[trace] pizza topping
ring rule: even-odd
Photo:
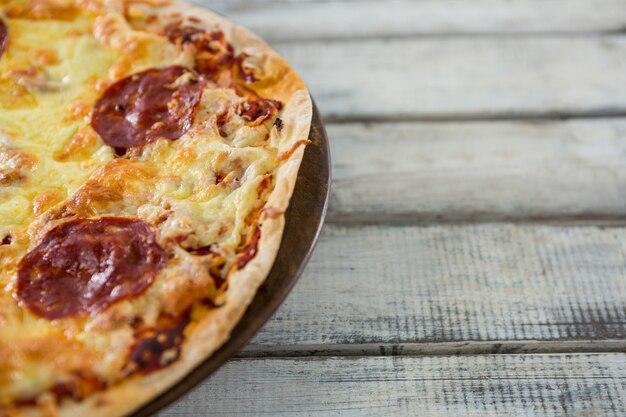
[[[34,61],[38,64],[42,66],[47,66],[56,65],[60,63],[59,57],[55,50],[51,49],[43,48],[39,48],[31,52],[31,56]]]
[[[35,106],[37,101],[29,90],[15,79],[9,70],[7,73],[0,75],[0,107],[8,110],[25,108]]]
[[[279,161],[283,161],[289,159],[298,148],[302,145],[307,145],[311,143],[312,142],[306,139],[301,139],[292,144],[292,146],[287,150],[279,154],[276,159]]]
[[[26,178],[29,172],[33,170],[37,167],[37,157],[29,152],[11,149],[0,151],[0,185],[6,185]]]
[[[92,220],[78,219],[60,225],[48,232],[40,244],[25,256],[20,263],[18,273],[17,296],[34,314],[51,319],[57,319],[83,313],[96,313],[123,299],[139,295],[148,288],[165,262],[165,252],[156,242],[155,232],[143,221],[121,218],[105,217]]]
[[[196,50],[196,61],[195,65],[197,70],[211,80],[219,84],[220,79],[224,79],[224,72],[230,72],[234,70],[239,77],[247,82],[254,82],[255,78],[251,71],[244,69],[243,63],[247,55],[243,54],[235,55],[234,47],[227,41],[223,32],[218,30],[214,31],[206,31],[190,26],[182,26],[179,24],[172,24],[165,27],[163,34],[174,44],[180,46],[186,44],[191,44],[195,46]]]
[[[235,54],[234,46],[228,42],[224,33],[220,30],[208,31],[189,26],[185,26],[175,23],[165,27],[163,34],[174,44],[179,46],[190,44],[196,48],[195,61],[196,70],[221,87],[231,87],[233,79],[251,83],[258,81],[252,71],[243,65],[248,56],[244,53]]]
[[[163,34],[173,43],[179,46],[191,44],[196,48],[195,61],[195,69],[204,76],[215,83],[219,87],[234,89],[237,94],[247,100],[239,109],[238,114],[251,126],[259,126],[269,119],[274,117],[277,111],[281,109],[283,104],[279,101],[268,99],[260,96],[247,85],[257,81],[252,71],[243,65],[248,56],[244,53],[236,54],[233,46],[227,40],[223,32],[218,30],[210,32],[189,26],[182,26],[178,24],[171,24],[165,28]],[[223,121],[218,118],[218,126],[224,125]],[[224,137],[222,129],[219,133]]]
[[[250,238],[247,244],[238,256],[237,267],[239,269],[243,269],[256,255],[258,247],[258,243],[260,239],[261,235],[261,231],[258,225],[253,234]]]
[[[158,138],[176,140],[188,131],[192,124],[196,109],[201,99],[203,83],[194,73],[180,66],[173,66],[159,69],[151,69],[132,75],[117,82],[109,87],[95,105],[91,121],[92,126],[106,144],[119,150],[142,146]]]
[[[100,391],[106,388],[107,384],[95,375],[79,371],[77,371],[72,374],[71,379],[64,382],[57,383],[51,391],[55,396],[58,402],[65,398],[70,398],[76,401],[82,400],[95,392]]]
[[[216,253],[213,249],[211,245],[207,246],[205,246],[198,248],[193,248],[187,249],[185,250],[193,255],[200,256],[205,256]]]
[[[188,43],[193,42],[194,36],[203,34],[205,31],[201,29],[193,27],[187,26],[182,26],[178,24],[171,24],[164,27],[163,33],[171,42],[179,46]]]
[[[31,66],[26,68],[21,68],[8,71],[8,75],[20,85],[31,91],[43,93],[57,92],[62,90],[65,86],[64,82],[52,79],[46,74],[45,74],[41,68]]]
[[[276,118],[273,125],[274,125],[279,133],[282,131],[283,127],[283,123],[282,119],[278,118]]]
[[[79,15],[79,10],[72,4],[64,4],[58,3],[48,0],[32,0],[21,5],[12,5],[6,8],[5,11],[6,15],[11,18],[19,18],[33,20],[51,20],[70,21],[75,19]]]
[[[55,403],[59,404],[65,399],[71,399],[75,401],[80,401],[92,394],[106,388],[107,384],[95,375],[86,373],[81,371],[73,371],[67,380],[55,383],[49,390],[53,397]],[[36,396],[25,398],[19,401],[19,405],[28,406],[37,405],[41,400],[41,396]]]
[[[249,100],[243,104],[240,110],[240,114],[245,121],[249,122],[253,126],[258,126],[275,115],[276,111],[282,107],[281,103],[276,101],[262,98],[255,98]]]
[[[82,100],[74,100],[68,107],[68,113],[64,116],[64,120],[69,121],[74,120],[78,120],[82,118],[88,121],[88,117],[91,111],[91,104],[86,102]]]
[[[8,46],[9,40],[8,30],[4,22],[0,19],[0,56],[2,55]]]
[[[216,288],[220,289],[226,281],[224,277],[225,275],[225,267],[226,263],[224,258],[218,256],[214,261],[209,269],[209,273],[214,282]]]
[[[135,343],[131,350],[129,358],[129,363],[126,368],[126,373],[131,374],[136,372],[149,373],[158,370],[170,364],[179,358],[181,351],[181,345],[184,338],[184,330],[190,321],[189,312],[178,316],[173,316],[165,314],[159,317],[156,327],[143,330],[137,334]]]
[[[94,393],[116,387],[130,376],[132,386],[143,377],[182,358],[195,326],[216,313],[225,315],[233,326],[228,291],[238,291],[239,282],[230,280],[233,272],[246,267],[262,251],[260,223],[283,215],[278,209],[260,211],[266,204],[274,182],[260,179],[280,170],[280,111],[283,104],[270,98],[288,99],[302,85],[292,82],[290,69],[262,45],[244,40],[231,43],[210,17],[211,29],[183,13],[178,17],[123,1],[77,0],[17,0],[0,5],[0,61],[0,111],[4,125],[0,137],[0,177],[6,214],[0,239],[6,291],[0,303],[8,308],[0,320],[7,344],[19,361],[9,367],[0,363],[1,405],[46,407],[51,415],[90,397],[94,400],[76,408],[117,404],[116,398]],[[162,21],[188,22],[170,30],[167,37],[157,36]],[[298,129],[290,127],[282,131],[284,141],[291,142]],[[41,339],[41,349],[21,360],[36,339]],[[59,348],[64,339],[77,345],[72,350]],[[133,27],[132,18],[142,18],[143,28]],[[289,75],[285,89],[281,77]]]
[[[98,140],[93,130],[86,126],[79,129],[71,138],[65,146],[52,155],[54,159],[61,162],[88,158],[91,153],[95,151],[96,147],[99,146]]]
[[[42,214],[48,209],[54,205],[62,201],[64,197],[64,193],[60,192],[57,188],[54,188],[43,191],[33,198],[32,204],[33,208],[33,213],[37,216]]]

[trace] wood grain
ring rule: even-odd
[[[575,227],[499,224],[476,225],[369,227],[326,226],[319,244],[303,276],[275,316],[245,349],[255,356],[278,349],[287,354],[294,350],[334,349],[343,345],[362,344],[378,349],[380,345],[392,345],[399,355],[406,344],[461,342],[491,342],[494,350],[504,341],[619,340],[626,350],[626,228]]]
[[[384,2],[369,0],[198,0],[246,25],[273,43],[308,83],[329,124],[335,180],[328,225],[304,276],[276,315],[245,349],[209,380],[159,416],[407,416],[590,416],[622,417],[626,408],[626,345],[626,199],[626,34],[626,3],[622,0],[400,0]],[[564,220],[612,224],[616,227],[558,223]],[[537,219],[554,221],[553,225],[522,223]],[[481,223],[424,224],[444,220]]]
[[[252,1],[246,0],[198,1],[224,14],[255,31],[268,40],[274,42],[305,42],[314,39],[380,38],[435,35],[509,33],[515,34],[552,33],[578,33],[588,31],[620,31],[626,26],[626,3],[620,0],[477,0],[469,2],[464,0],[375,1],[371,0],[353,1],[295,1],[273,0]]]
[[[160,415],[174,417],[206,415],[217,416],[353,416],[367,417],[420,415],[432,417],[447,416],[554,417],[558,416],[597,417],[622,417],[626,404],[626,354],[586,355],[526,355],[442,357],[324,358],[234,360],[226,364],[216,375],[194,390],[184,401],[180,401]]]
[[[610,115],[626,115],[626,36],[520,38],[502,36],[497,38],[480,38],[420,39],[314,42],[305,46],[292,44],[277,45],[278,49],[300,73],[309,86],[326,120],[429,120],[549,117],[568,115],[585,116]]]
[[[553,219],[582,219],[598,221],[624,219],[626,215],[626,119],[604,119],[600,120],[532,122],[410,123],[339,124],[327,126],[332,148],[334,182],[329,217],[331,222],[403,222],[452,220]]]

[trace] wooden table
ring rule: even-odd
[[[318,0],[205,0],[211,7],[252,28],[283,53],[306,80],[325,117],[332,146],[334,186],[328,220],[314,256],[300,282],[277,314],[243,351],[197,389],[161,414],[165,416],[516,416],[626,416],[626,112],[626,0]]]

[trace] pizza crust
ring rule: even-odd
[[[173,385],[205,360],[225,342],[253,299],[257,290],[270,272],[280,245],[285,221],[284,215],[294,188],[309,132],[312,116],[312,102],[304,83],[285,61],[264,42],[249,31],[203,8],[175,0],[169,6],[157,9],[167,13],[178,13],[183,16],[202,20],[202,24],[194,21],[194,25],[209,29],[219,27],[236,50],[246,52],[262,67],[264,81],[267,76],[272,82],[257,91],[261,96],[274,98],[285,104],[279,116],[285,124],[280,134],[278,153],[286,158],[275,173],[275,187],[268,199],[260,219],[261,236],[256,255],[244,268],[231,274],[223,305],[213,310],[198,322],[192,322],[193,326],[183,342],[181,356],[177,361],[158,371],[142,376],[134,376],[104,391],[98,392],[81,402],[64,400],[57,411],[55,405],[22,410],[23,415],[55,415],[56,411],[63,416],[118,416],[125,415],[137,409]]]

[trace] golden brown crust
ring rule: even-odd
[[[224,343],[254,297],[257,289],[264,281],[272,266],[281,241],[285,219],[284,215],[294,188],[309,132],[312,114],[312,104],[305,85],[295,72],[265,43],[247,30],[232,23],[205,9],[182,2],[175,2],[159,10],[163,14],[176,13],[182,18],[193,17],[195,24],[211,30],[217,27],[224,32],[237,51],[242,51],[251,57],[252,65],[262,73],[262,81],[256,91],[259,95],[279,100],[284,104],[279,116],[285,124],[280,131],[273,127],[272,138],[276,143],[279,167],[274,173],[274,187],[259,217],[261,235],[256,256],[241,269],[229,274],[227,289],[224,293],[220,308],[213,309],[199,321],[191,323],[187,331],[180,358],[169,366],[147,375],[134,376],[104,391],[99,392],[80,402],[64,400],[59,408],[62,416],[116,416],[126,414],[136,409],[178,381],[209,356]],[[152,174],[139,163],[126,160],[119,160],[105,166],[90,179],[68,203],[64,209],[87,216],[98,212],[98,207],[106,202],[125,198],[125,194],[141,194],[141,181],[149,181]],[[81,150],[89,147],[92,140],[88,136],[77,134],[76,140],[60,151],[58,158],[71,157],[74,148]],[[170,301],[174,305],[184,302],[184,294],[179,294]],[[46,401],[40,415],[55,407]],[[54,197],[42,196],[42,204]],[[124,177],[114,174],[116,170],[124,173]],[[50,229],[48,223],[41,230]]]

